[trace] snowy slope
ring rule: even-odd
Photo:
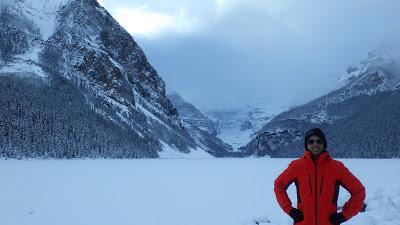
[[[290,157],[300,153],[304,134],[311,127],[321,127],[326,133],[328,137],[328,148],[332,150],[335,156],[346,157],[360,157],[387,158],[400,156],[400,151],[398,147],[400,132],[398,128],[400,124],[399,102],[400,92],[400,48],[395,46],[381,48],[369,53],[367,57],[358,63],[348,67],[344,76],[337,82],[336,89],[327,94],[300,106],[295,107],[276,116],[264,126],[246,146],[244,151],[253,152],[260,151],[273,157]]]
[[[2,182],[0,189],[0,224],[13,225],[108,225],[112,224],[126,225],[249,225],[254,218],[273,221],[270,225],[291,225],[292,221],[278,206],[273,191],[273,180],[288,164],[291,159],[252,159],[208,159],[182,160],[166,159],[114,160],[26,161],[0,160],[0,175]],[[366,212],[362,213],[342,225],[400,225],[400,180],[395,178],[400,170],[400,159],[381,160],[371,159],[366,160],[354,159],[345,159],[344,163],[365,185],[367,193],[366,202]],[[338,204],[342,206],[349,196],[345,190],[341,188]],[[293,202],[297,198],[293,184],[288,190]]]
[[[246,108],[231,109],[221,110],[206,110],[205,113],[207,116],[214,120],[218,130],[218,137],[225,142],[230,144],[237,150],[249,142],[253,138],[255,133],[259,130],[269,121],[277,114],[285,110],[287,108],[282,106],[282,107],[275,109],[268,105],[260,105],[256,106],[249,106]]]
[[[183,99],[177,92],[172,92],[167,95],[171,102],[176,108],[178,111],[180,118],[187,123],[197,127],[203,131],[208,133],[211,135],[216,135],[217,131],[217,129],[216,125],[211,119],[206,116],[198,109],[192,104]]]
[[[217,137],[217,128],[215,123],[211,119],[207,117],[201,112],[195,106],[190,103],[186,101],[177,93],[173,92],[168,95],[168,97],[174,106],[177,110],[179,115],[183,122],[185,127],[198,144],[203,149],[210,154],[214,156],[221,157],[230,157],[234,156],[233,150],[231,146],[225,143]]]
[[[0,55],[0,73],[10,73],[14,72],[19,73],[28,73],[42,77],[47,77],[40,65],[39,58],[39,54],[42,50],[43,46],[43,42],[47,40],[56,30],[57,23],[58,11],[62,6],[66,4],[68,0],[17,0],[13,1],[7,0],[2,0],[0,4],[0,9],[2,13],[2,18],[7,25],[13,25],[24,31],[27,38],[26,48],[18,54],[11,60],[6,60],[9,62],[2,66],[2,58]],[[23,39],[24,34],[20,33],[17,37],[17,39]],[[2,30],[2,32],[7,33],[11,31],[6,30]],[[12,33],[16,32],[14,29]]]
[[[192,135],[184,126],[175,109],[165,94],[166,84],[156,70],[151,66],[142,50],[127,31],[95,0],[27,0],[5,1],[0,2],[0,77],[8,92],[16,93],[15,97],[5,96],[0,103],[12,106],[0,112],[5,121],[0,120],[0,134],[8,134],[10,129],[16,132],[5,140],[6,149],[0,152],[3,156],[14,158],[34,157],[57,158],[102,157],[156,157],[164,150],[176,149],[180,153],[188,153],[192,150],[207,151],[212,148],[209,139]],[[27,88],[32,83],[46,84],[39,92],[33,90],[17,91],[18,87]],[[21,133],[36,129],[44,130],[42,134],[34,132],[31,138]],[[39,94],[36,98],[26,92],[43,93],[40,91],[56,93],[51,95]],[[21,115],[12,117],[17,114],[14,110],[21,107],[24,112],[18,109]],[[63,107],[74,103],[74,107],[69,108]],[[10,125],[19,124],[18,130]],[[201,144],[197,142],[200,138],[205,139]],[[29,125],[17,121],[29,121]],[[82,122],[76,123],[77,117]]]
[[[173,147],[162,142],[162,145],[163,151],[159,152],[159,157],[165,159],[200,159],[213,158],[213,156],[202,149],[199,148],[195,149],[191,149],[189,153],[183,153],[179,151],[179,149]]]
[[[398,63],[400,60],[400,46],[394,45],[388,45],[371,52],[369,52],[368,57],[362,60],[357,64],[352,65],[347,68],[346,75],[342,76],[339,80],[338,87],[342,82],[342,85],[351,84],[351,86],[360,85],[360,80],[357,80],[369,72],[376,70],[382,73],[389,72],[392,74],[384,74],[380,75],[385,79],[381,86],[382,90],[394,89],[399,85],[400,81],[400,77],[398,74],[400,71],[400,66]]]
[[[56,31],[57,23],[58,12],[63,5],[67,4],[69,0],[16,0],[12,2],[13,6],[12,9],[17,13],[33,22],[38,29],[40,33],[43,40],[46,40]]]

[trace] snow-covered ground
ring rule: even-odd
[[[151,159],[129,160],[56,160],[52,161],[30,160],[0,160],[0,224],[5,225],[249,225],[253,219],[270,220],[273,225],[292,225],[291,219],[279,209],[273,193],[273,179],[286,167],[290,159],[253,159]],[[400,159],[382,160],[372,159],[368,160],[346,159],[344,162],[350,169],[364,184],[367,190],[367,211],[359,214],[344,225],[400,225],[400,180],[398,176],[400,165]],[[342,204],[349,197],[342,188],[338,204]],[[289,187],[290,198],[295,199],[294,186]]]

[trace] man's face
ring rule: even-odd
[[[317,136],[314,135],[310,137],[307,142],[307,149],[315,156],[319,154],[323,151],[323,142],[321,138]]]

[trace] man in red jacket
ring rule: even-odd
[[[357,178],[346,168],[342,162],[332,159],[326,150],[327,142],[324,134],[319,128],[315,128],[308,131],[305,136],[304,144],[306,150],[302,157],[291,162],[287,168],[276,178],[274,185],[274,191],[278,202],[280,206],[294,221],[295,225],[338,225],[348,220],[355,215],[361,210],[365,196],[365,188]],[[344,187],[351,195],[350,199],[344,205],[341,212],[337,212],[337,202],[340,186]],[[297,208],[293,207],[290,199],[287,194],[286,190],[291,183],[296,184],[297,194]]]

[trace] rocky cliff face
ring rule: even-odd
[[[224,142],[224,141],[217,137],[217,127],[215,123],[209,118],[203,114],[200,110],[190,103],[184,100],[178,93],[175,92],[168,95],[169,98],[173,104],[177,109],[179,114],[183,121],[185,126],[195,139],[198,144],[210,154],[217,157],[241,157],[238,153],[233,150],[232,146]]]
[[[168,93],[168,97],[171,101],[178,111],[180,118],[184,121],[197,127],[205,132],[210,133],[208,134],[216,136],[218,131],[217,128],[217,124],[212,120],[206,116],[198,109],[192,104],[184,100],[178,93],[174,92],[169,94]]]
[[[196,142],[196,137],[186,129],[178,115],[177,111],[165,94],[165,83],[149,63],[144,53],[131,36],[94,0],[59,0],[55,1],[41,0],[3,1],[0,6],[0,76],[2,86],[0,100],[3,106],[1,110],[0,129],[2,156],[11,157],[154,157],[166,146],[188,154],[194,149],[204,150],[204,146]]]

